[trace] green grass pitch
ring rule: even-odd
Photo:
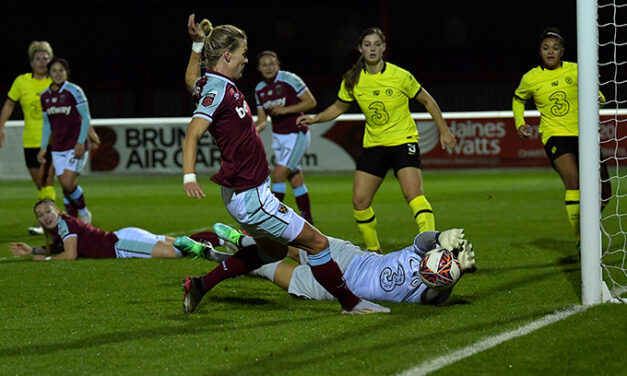
[[[25,229],[35,223],[32,207],[35,194],[31,181],[0,181],[0,375],[64,375],[68,374],[165,375],[393,375],[482,340],[518,328],[554,312],[580,304],[580,268],[578,255],[563,205],[563,189],[558,176],[548,169],[502,171],[425,171],[424,188],[436,214],[437,228],[464,227],[475,247],[478,271],[461,279],[448,302],[439,308],[408,304],[388,304],[393,314],[346,317],[339,314],[339,303],[296,300],[267,281],[246,276],[225,281],[208,294],[193,315],[182,314],[181,277],[206,273],[217,264],[201,260],[82,260],[67,262],[36,262],[11,256],[7,249],[8,241],[23,241],[40,246],[44,237],[29,236]],[[627,305],[607,304],[592,308],[449,365],[433,373],[438,375],[535,374],[559,375],[624,374],[627,363]],[[199,179],[208,197],[199,202],[185,197],[179,176],[114,177],[105,175],[91,175],[80,179],[95,225],[109,231],[133,225],[160,234],[187,234],[218,221],[235,224],[222,205],[219,188],[206,177]],[[352,174],[310,175],[306,177],[316,224],[322,232],[363,245],[351,214]],[[394,177],[389,174],[373,201],[383,251],[392,251],[411,244],[417,228]],[[627,208],[610,204],[609,210],[625,213]],[[294,204],[290,189],[285,203]]]

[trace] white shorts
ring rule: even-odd
[[[300,233],[304,226],[305,220],[297,214],[290,208],[279,201],[270,190],[270,178],[267,178],[260,186],[236,194],[233,188],[222,187],[222,196],[227,210],[234,219],[241,225],[242,229],[249,233],[254,238],[270,238],[283,244],[291,243]]]
[[[317,282],[312,273],[310,266],[308,264],[308,255],[304,250],[299,250],[300,265],[295,268],[289,285],[288,292],[291,295],[303,298],[315,300],[335,300],[334,296],[329,293],[326,289]],[[328,236],[330,247],[331,257],[336,262],[343,274],[357,254],[368,254],[358,247],[347,241],[334,238]]]
[[[74,148],[69,150],[61,151],[52,151],[52,160],[55,171],[56,176],[62,175],[65,170],[73,171],[80,175],[88,159],[89,152],[85,151],[82,157],[78,159],[74,157]]]
[[[305,153],[309,147],[310,143],[310,133],[296,132],[298,133],[282,134],[273,133],[272,147],[274,151],[275,160],[275,164],[287,167],[288,168],[293,171],[297,171],[301,169],[301,163]]]
[[[152,250],[158,241],[165,241],[165,235],[156,235],[142,229],[133,227],[128,227],[115,232],[118,239],[115,245],[116,258],[151,258]]]

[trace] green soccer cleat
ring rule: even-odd
[[[197,277],[192,277],[188,276],[183,279],[182,284],[184,294],[183,309],[185,313],[192,313],[200,302],[203,300],[204,294],[202,287],[202,282],[201,278]]]
[[[207,251],[206,253],[206,246],[186,236],[182,237],[178,237],[175,239],[174,246],[176,248],[182,252],[194,255],[194,259],[201,257],[206,258]]]
[[[240,241],[244,234],[237,230],[227,225],[221,223],[217,223],[213,225],[213,229],[217,236],[222,239],[228,242],[233,243],[238,249],[241,245]]]

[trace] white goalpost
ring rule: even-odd
[[[627,136],[621,138],[619,130],[627,124],[620,124],[626,120],[618,116],[620,107],[627,102],[620,97],[624,91],[619,85],[626,83],[618,75],[621,66],[627,62],[618,60],[618,49],[626,45],[617,39],[621,30],[626,24],[617,23],[619,13],[627,4],[618,5],[613,3],[598,5],[596,0],[577,0],[577,38],[579,126],[580,208],[582,298],[583,305],[591,305],[609,301],[626,302],[620,295],[627,291],[626,250],[627,218],[625,201],[627,197],[625,188],[627,177],[620,167],[627,157],[623,155],[627,141]],[[607,105],[615,111],[605,125],[612,125],[613,132],[605,142],[601,140],[598,96],[599,88],[599,65],[613,71],[613,77],[604,83],[613,88]],[[606,163],[611,162],[610,181],[612,185],[612,197],[605,216],[601,215],[601,189],[600,162],[599,158],[602,141],[614,150],[613,155],[603,157]],[[606,62],[599,61],[599,48],[612,48],[611,59]],[[611,40],[599,41],[599,30],[605,28],[613,28],[611,32],[603,32],[610,36]],[[603,15],[609,14],[611,19],[597,19],[600,9],[605,9]]]

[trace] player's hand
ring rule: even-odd
[[[473,245],[464,239],[462,249],[458,255],[458,260],[460,264],[460,268],[462,272],[468,272],[472,273],[476,270],[475,263],[475,254],[473,250]]]
[[[306,124],[312,124],[317,122],[315,118],[313,116],[307,115],[301,115],[296,119],[296,123],[297,125]]]
[[[26,244],[22,242],[11,242],[8,244],[8,248],[11,253],[16,256],[24,256],[31,255],[32,253],[32,248]]]
[[[84,144],[80,143],[77,143],[74,148],[74,157],[78,159],[80,159],[83,157],[85,150],[85,148]]]
[[[37,155],[37,159],[39,163],[43,164],[46,163],[46,159],[45,157],[46,153],[46,149],[40,149],[40,150]]]
[[[284,106],[275,106],[273,107],[272,107],[267,110],[269,114],[275,116],[280,115],[284,115],[288,113]]]
[[[448,148],[452,151],[456,145],[457,141],[455,137],[452,133],[447,127],[443,132],[440,133],[440,143],[443,150],[448,146]]]
[[[4,127],[1,127],[0,130],[0,147],[2,147],[6,138],[6,135]]]
[[[205,37],[204,33],[203,32],[200,27],[200,23],[195,23],[195,14],[191,14],[189,17],[188,22],[188,32],[193,42],[203,42]]]
[[[93,149],[94,149],[98,148],[101,142],[100,138],[98,134],[95,130],[93,126],[90,126],[89,129],[88,135],[93,147]]]
[[[526,139],[530,137],[531,135],[531,126],[527,124],[525,124],[523,125],[517,129],[517,134],[520,139]]]
[[[465,238],[464,229],[451,229],[440,232],[438,239],[438,242],[442,248],[452,251],[455,249],[460,247]]]
[[[205,195],[199,183],[195,182],[189,182],[184,184],[184,189],[188,197],[193,198],[200,200],[205,197]]]

